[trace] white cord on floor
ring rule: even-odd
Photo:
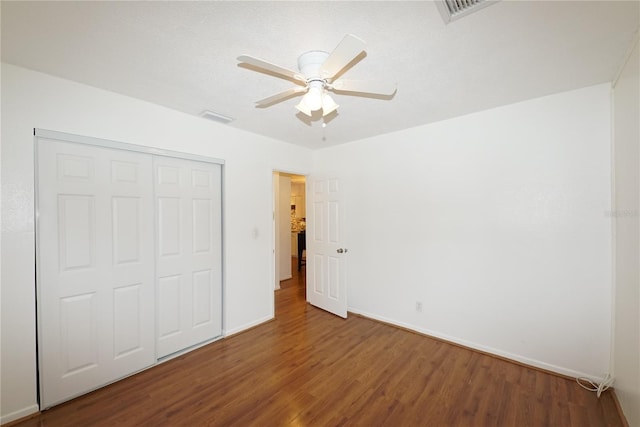
[[[600,384],[595,383],[587,378],[582,377],[576,379],[577,383],[582,387],[590,391],[593,391],[597,393],[597,397],[599,398],[601,394],[612,386],[614,382],[614,377],[613,379],[609,373],[606,376]]]

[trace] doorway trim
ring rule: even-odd
[[[281,173],[285,174],[303,176],[305,179],[305,211],[307,208],[306,197],[307,191],[308,193],[307,184],[308,180],[311,174],[306,172],[297,171],[289,169],[277,168],[271,169],[271,181],[272,221],[271,244],[271,279],[269,282],[272,308],[273,318],[275,318],[275,297],[273,294],[279,287],[276,277],[276,262],[278,262],[276,254],[276,229],[275,225],[276,219],[276,199],[275,176]]]

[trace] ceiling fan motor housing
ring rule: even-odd
[[[319,51],[309,51],[299,56],[298,61],[298,68],[307,80],[307,81],[316,79],[323,80],[320,75],[320,70],[319,72],[321,66],[329,56],[329,52]]]

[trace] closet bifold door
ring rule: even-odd
[[[221,244],[221,165],[155,155],[153,164],[156,217],[156,280],[157,302],[157,355],[159,359],[222,335]]]
[[[154,222],[152,156],[148,154],[37,138],[37,276],[41,410],[79,395],[140,370],[155,363]]]

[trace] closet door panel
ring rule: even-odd
[[[113,297],[114,305],[114,351],[115,359],[120,359],[138,351],[142,351],[144,347],[144,341],[142,336],[143,318],[142,320],[143,313],[141,309],[143,305],[142,298],[142,283],[137,283],[124,286],[114,289]]]
[[[219,165],[180,159],[156,156],[154,160],[158,247],[156,254],[157,259],[158,307],[159,328],[158,333],[158,357],[161,358],[222,335],[221,316],[222,312],[221,287],[221,169]]]
[[[38,293],[40,382],[43,409],[120,378],[155,363],[154,319],[154,250],[152,161],[151,155],[38,138],[38,176],[37,283]]]

